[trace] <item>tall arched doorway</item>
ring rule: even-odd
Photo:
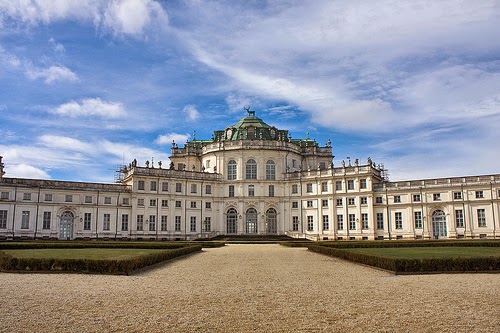
[[[267,234],[277,234],[277,214],[275,209],[273,208],[271,208],[267,210],[266,215],[266,224]]]
[[[226,218],[226,230],[227,234],[236,234],[237,232],[237,211],[233,208],[232,208],[228,210]]]
[[[246,213],[246,233],[249,234],[255,234],[258,232],[257,223],[257,211],[253,208],[249,208]]]
[[[433,238],[437,239],[442,238],[447,238],[446,214],[441,210],[437,210],[433,212],[432,217],[432,222]]]
[[[59,239],[64,240],[69,240],[73,239],[73,231],[74,217],[73,213],[69,211],[66,211],[61,214],[60,221],[60,228]]]

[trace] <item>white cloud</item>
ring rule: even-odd
[[[51,179],[50,175],[45,171],[36,167],[26,164],[22,163],[18,164],[9,165],[8,172],[6,172],[5,177],[16,178],[20,178],[43,179]]]
[[[200,118],[201,116],[197,109],[195,105],[187,105],[183,108],[183,112],[187,115],[188,120],[193,121],[194,121]]]
[[[52,66],[46,69],[27,69],[26,73],[29,78],[33,80],[40,79],[38,78],[44,79],[44,83],[51,84],[57,81],[68,81],[73,82],[78,81],[78,76],[68,68],[64,66]]]
[[[230,112],[236,113],[237,112],[242,113],[245,107],[251,107],[252,101],[249,97],[246,97],[240,94],[234,94],[234,93],[228,95],[225,100],[229,108]]]
[[[10,67],[16,68],[20,66],[21,65],[21,61],[14,55],[8,52],[0,45],[0,63],[7,65]]]
[[[122,116],[126,114],[121,103],[109,102],[102,101],[100,98],[87,98],[82,100],[79,102],[73,101],[63,104],[52,110],[52,112],[61,115],[72,117],[81,117],[96,116],[104,118],[117,118]]]
[[[52,135],[46,134],[48,135],[43,135],[38,138],[38,142],[44,146],[51,148],[64,150],[67,151],[83,152],[86,153],[93,152],[96,146],[91,143],[85,142],[73,138],[62,136]]]
[[[164,135],[159,135],[157,139],[155,141],[156,144],[160,145],[164,145],[171,144],[174,140],[176,144],[182,144],[189,140],[190,136],[189,134],[169,133]]]
[[[159,2],[152,0],[39,0],[26,0],[21,2],[15,1],[0,1],[0,10],[5,16],[9,16],[22,21],[29,25],[46,24],[67,19],[78,20],[85,23],[92,21],[93,25],[106,31],[110,31],[116,35],[129,35],[137,37],[144,35],[145,31],[150,28],[155,27],[162,29],[168,24],[168,15]]]
[[[53,37],[51,37],[48,42],[52,47],[54,51],[60,53],[64,53],[66,51],[64,45],[57,43]]]

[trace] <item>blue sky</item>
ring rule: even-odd
[[[0,0],[0,155],[4,156],[6,176],[104,182],[112,182],[116,165],[136,159],[143,165],[148,158],[167,163],[172,140],[181,145],[192,138],[209,139],[214,131],[232,125],[245,115],[244,108],[249,106],[267,123],[290,131],[294,139],[309,136],[324,145],[331,138],[336,166],[348,156],[364,162],[369,155],[376,163],[384,163],[392,180],[500,173],[500,4],[496,1],[281,1],[26,0],[22,1]]]

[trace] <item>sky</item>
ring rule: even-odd
[[[246,116],[245,107],[249,107],[268,124],[290,131],[292,138],[305,138],[308,134],[323,146],[330,138],[336,167],[349,157],[364,164],[369,156],[376,164],[383,163],[392,181],[500,173],[500,3],[494,0],[346,1],[298,1],[104,0],[0,0],[0,150],[7,177],[103,182],[114,182],[116,166],[137,159],[140,165],[153,158],[168,166],[172,139],[180,146],[192,139],[210,139],[214,130],[222,130]]]

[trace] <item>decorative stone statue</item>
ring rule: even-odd
[[[146,168],[149,168],[149,165],[150,163],[148,159],[145,164],[146,164]]]
[[[175,163],[171,162],[169,168],[171,169],[169,170],[174,170],[174,164]]]
[[[354,162],[355,166],[357,166],[359,165],[359,160],[357,159],[355,159],[355,164]]]
[[[163,168],[162,167],[162,161],[159,161],[158,164],[159,165],[159,169]]]

